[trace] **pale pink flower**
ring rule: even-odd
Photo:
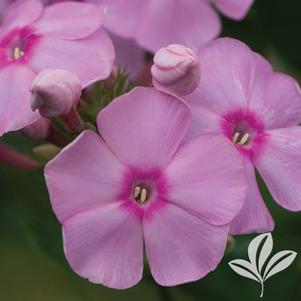
[[[180,96],[192,93],[198,85],[200,80],[201,72],[200,64],[197,56],[193,50],[182,45],[174,44],[169,45],[169,46],[159,49],[154,56],[154,63],[151,68],[152,80],[153,84],[156,89]]]
[[[221,31],[221,23],[218,15],[213,6],[217,8],[228,17],[238,20],[243,18],[248,11],[254,0],[155,0],[90,0],[102,4],[107,4],[108,7],[104,22],[105,27],[116,34],[126,38],[133,38],[142,47],[152,52],[173,43],[182,44],[192,48],[196,48],[205,44],[212,39],[219,35]]]
[[[267,61],[259,55],[253,52],[244,44],[236,40],[224,38],[212,42],[198,52],[202,67],[202,76],[199,86],[192,94],[184,97],[192,107],[193,113],[193,123],[186,138],[192,137],[201,133],[221,134],[227,137],[239,151],[245,162],[245,171],[248,183],[248,194],[246,202],[242,210],[232,224],[231,230],[234,234],[271,231],[274,226],[273,220],[262,198],[256,182],[255,167],[259,172],[276,202],[283,207],[292,211],[301,211],[301,129],[299,125],[301,121],[301,96],[300,89],[296,81],[287,75],[275,72]],[[231,164],[236,165],[235,160]]]
[[[37,0],[20,0],[14,2],[6,9],[0,30],[0,135],[9,131],[18,130],[39,119],[39,114],[31,112],[30,103],[30,86],[35,74],[47,68],[57,69],[55,68],[65,69],[74,73],[80,78],[82,86],[84,87],[95,81],[109,76],[114,58],[114,51],[111,41],[105,32],[100,28],[103,12],[98,6],[88,3],[64,2],[52,5],[44,9],[42,3]]]
[[[198,48],[219,35],[221,31],[221,23],[216,9],[229,18],[236,20],[240,20],[244,18],[255,0],[76,0],[95,3],[103,6],[107,6],[107,11],[105,16],[104,25],[106,28],[121,37],[133,39],[142,47],[147,50],[153,52],[172,43],[182,44],[194,48]],[[43,0],[45,4],[61,2],[64,0]]]
[[[226,244],[228,231],[228,224],[240,210],[245,198],[246,187],[244,177],[242,160],[227,138],[211,135],[200,136],[179,147],[191,120],[191,113],[187,106],[180,100],[151,88],[138,88],[116,99],[98,115],[98,126],[102,139],[92,131],[85,131],[46,166],[45,174],[53,209],[63,226],[64,248],[66,257],[75,272],[95,283],[101,283],[110,287],[122,289],[135,285],[142,278],[144,247],[152,275],[159,284],[169,286],[200,279],[215,268],[222,258]]]

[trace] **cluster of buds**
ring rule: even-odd
[[[22,129],[22,133],[31,139],[48,140],[48,144],[33,150],[39,159],[42,157],[44,163],[60,150],[55,147],[63,147],[71,141],[76,136],[87,128],[93,128],[94,120],[100,110],[116,97],[115,93],[110,93],[119,89],[121,95],[129,89],[129,82],[126,75],[119,76],[118,72],[115,68],[109,80],[97,85],[106,91],[104,84],[108,86],[110,97],[103,95],[102,99],[91,104],[91,99],[87,101],[81,101],[81,96],[83,98],[93,90],[93,86],[86,90],[82,96],[82,85],[78,77],[70,71],[59,69],[46,69],[39,73],[34,79],[31,86],[31,108],[33,112],[38,111],[40,115],[40,119]],[[150,85],[152,80],[153,86],[157,89],[170,94],[180,97],[191,93],[195,90],[199,83],[201,74],[201,70],[199,60],[195,52],[191,49],[182,45],[173,44],[159,50],[154,54],[153,64],[150,69],[150,63],[146,64],[151,71],[152,78],[148,77],[146,85]],[[79,113],[81,105],[84,109],[84,114],[89,115],[94,117],[84,121]],[[56,127],[58,122],[62,127]]]

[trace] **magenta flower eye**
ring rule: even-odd
[[[139,168],[128,167],[121,184],[121,188],[117,195],[118,195],[117,199],[123,203],[123,207],[132,212],[137,216],[143,220],[143,217],[152,216],[154,211],[158,210],[157,209],[165,206],[165,200],[168,199],[168,188],[166,176],[164,173],[164,171],[159,168],[142,169],[138,167]]]
[[[264,125],[262,119],[259,114],[255,114],[254,112],[249,112],[242,109],[240,110],[235,110],[231,112],[224,115],[221,123],[221,129],[225,136],[227,136],[237,147],[241,153],[251,158],[259,154],[264,145],[266,135],[264,131]]]
[[[2,59],[2,64],[9,64],[9,62],[18,61],[26,55],[28,59],[30,56],[31,50],[37,42],[38,38],[33,32],[30,28],[26,28],[19,29],[14,29],[8,33],[5,37],[0,40],[0,46],[4,51],[7,54],[6,59]]]

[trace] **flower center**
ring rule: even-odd
[[[251,124],[250,123],[247,118],[246,119],[240,120],[235,120],[237,121],[232,120],[232,142],[237,145],[240,146],[245,146],[249,145],[252,141],[257,132],[257,129]]]
[[[143,185],[136,185],[133,191],[133,196],[135,200],[138,204],[143,204],[147,202],[149,198],[151,193],[150,189],[146,187]]]
[[[236,110],[225,115],[221,124],[222,130],[225,135],[236,145],[240,152],[248,156],[253,158],[258,155],[262,148],[264,144],[266,137],[264,130],[264,124],[261,118],[257,113],[244,110]]]
[[[166,200],[169,200],[167,185],[167,181],[165,176],[159,168],[155,168],[147,170],[133,167],[129,167],[127,171],[125,172],[123,180],[120,187],[121,188],[117,196],[120,201],[120,205],[126,210],[128,210],[132,213],[143,219],[151,219],[155,212],[166,205]]]
[[[240,111],[234,112],[226,116],[225,117],[225,123],[222,125],[224,133],[231,139],[234,144],[240,147],[250,147],[254,141],[257,137],[263,130],[263,125],[259,119],[253,114],[249,112]]]
[[[24,27],[20,29],[18,28],[14,29],[5,36],[0,39],[0,67],[7,64],[18,62],[25,62],[32,54],[32,50],[35,46],[39,39],[38,35],[35,35],[33,29]]]

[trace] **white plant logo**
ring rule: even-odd
[[[237,273],[242,276],[256,281],[261,284],[261,293],[260,297],[263,297],[264,289],[264,282],[272,276],[284,270],[289,267],[294,260],[297,254],[296,252],[288,250],[280,251],[274,255],[268,260],[273,248],[273,241],[271,233],[264,233],[254,238],[249,245],[248,249],[248,253],[249,261],[242,259],[237,259],[229,262],[229,266]]]

